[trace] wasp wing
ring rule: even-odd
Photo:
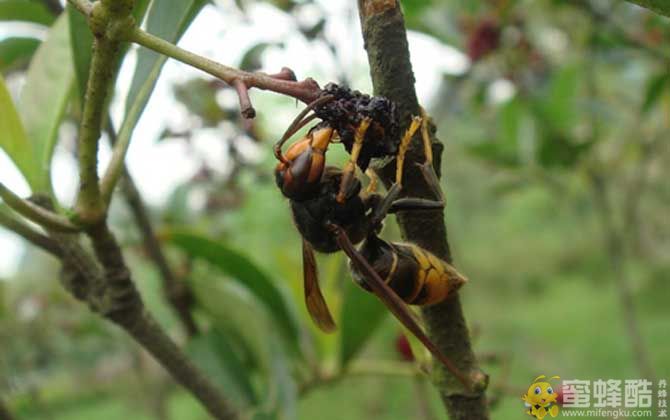
[[[415,320],[412,313],[401,299],[397,295],[381,278],[354,246],[343,229],[336,227],[334,229],[338,243],[342,249],[361,273],[365,276],[367,283],[375,294],[387,307],[392,313],[431,353],[436,358],[467,388],[470,389],[470,382],[463,374],[453,363],[450,359],[445,356],[427,336]]]
[[[314,252],[312,247],[307,241],[303,239],[303,272],[305,301],[309,314],[316,325],[324,332],[331,332],[335,330],[336,326],[319,286],[317,267]]]

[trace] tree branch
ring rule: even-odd
[[[414,87],[414,78],[410,61],[403,16],[397,0],[359,0],[358,4],[364,41],[368,56],[375,94],[385,96],[399,105],[401,121],[409,122],[412,116],[419,115],[420,111]],[[436,364],[435,382],[451,419],[489,419],[488,408],[485,396],[487,378],[479,369],[471,345],[458,294],[455,294],[444,302],[423,309],[422,313],[426,322],[429,335],[443,353],[452,359],[461,371],[466,372],[479,387],[469,393],[443,366]],[[403,238],[415,243],[451,262],[451,256],[442,211],[425,211],[420,212],[400,212],[397,217]],[[431,191],[419,171],[406,171],[403,183],[404,193],[416,197],[431,197]],[[383,162],[376,170],[387,187],[394,181],[395,162]],[[413,147],[408,154],[405,167],[412,168],[415,162],[423,162],[424,158],[418,148]],[[439,171],[442,145],[433,137],[433,148],[436,170]]]
[[[56,242],[50,238],[35,230],[32,227],[20,220],[15,218],[7,211],[4,208],[0,207],[0,225],[27,240],[34,245],[57,257],[61,257],[61,251]]]
[[[198,328],[191,313],[194,299],[189,288],[175,276],[169,265],[160,243],[154,232],[147,208],[125,163],[122,167],[123,176],[122,183],[122,192],[126,202],[130,208],[138,228],[142,236],[145,248],[158,269],[162,279],[162,290],[165,297],[179,319],[190,338],[198,333]],[[110,144],[114,147],[118,138],[110,120],[106,127]]]
[[[26,218],[46,228],[62,232],[76,232],[81,230],[79,227],[73,224],[67,219],[51,211],[45,209],[34,204],[29,201],[23,199],[0,183],[0,198],[12,209]]]
[[[87,16],[89,25],[94,36],[91,63],[85,99],[79,131],[78,148],[80,185],[75,208],[78,220],[84,224],[94,224],[104,219],[106,212],[106,204],[102,201],[98,182],[97,163],[98,145],[109,92],[121,57],[120,50],[121,39],[119,35],[134,24],[131,12],[133,5],[133,0],[104,0],[91,4],[84,0],[70,0],[71,4]]]
[[[157,359],[172,375],[174,379],[190,391],[216,419],[235,419],[238,415],[224,396],[191,362],[147,312],[126,265],[120,248],[106,222],[107,204],[102,195],[98,184],[97,167],[98,142],[101,135],[102,121],[114,75],[120,55],[120,44],[135,25],[131,13],[133,6],[133,0],[100,0],[91,5],[85,0],[68,0],[79,10],[85,13],[94,36],[93,53],[78,141],[80,180],[80,188],[76,206],[77,216],[85,227],[85,232],[92,243],[97,261],[80,246],[76,236],[50,231],[50,235],[58,242],[63,254],[63,274],[60,279],[64,287],[77,298],[86,302],[92,310],[120,326]],[[119,177],[123,166],[123,155],[114,174]],[[110,195],[115,185],[111,182]]]
[[[158,269],[162,279],[162,288],[165,297],[180,320],[187,334],[192,337],[198,333],[198,328],[191,313],[194,299],[189,288],[183,282],[178,280],[169,266],[167,259],[155,234],[145,205],[130,174],[126,170],[122,182],[122,190],[126,201],[131,210],[136,223],[142,235],[145,248]]]
[[[215,419],[237,419],[237,413],[232,407],[230,403],[196,366],[191,362],[149,314],[131,278],[130,272],[126,266],[119,246],[105,222],[88,227],[87,233],[92,242],[97,261],[80,246],[77,236],[59,233],[50,232],[51,236],[60,246],[63,256],[63,272],[61,276],[62,285],[75,297],[87,303],[91,310],[108,319],[122,328],[158,361],[172,376],[176,381],[192,393]]]
[[[307,104],[319,97],[321,90],[316,82],[310,78],[300,81],[296,81],[295,75],[289,68],[283,68],[279,73],[272,75],[259,72],[252,73],[229,67],[188,51],[135,27],[129,36],[129,40],[159,53],[170,57],[204,71],[222,80],[236,89],[240,98],[241,113],[246,117],[253,117],[254,110],[248,102],[247,89],[254,88],[268,90],[295,98]]]

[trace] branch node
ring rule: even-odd
[[[246,83],[242,79],[236,78],[231,84],[235,89],[237,93],[239,100],[241,113],[243,117],[247,119],[251,119],[255,117],[256,113],[251,103]]]

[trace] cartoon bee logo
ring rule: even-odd
[[[557,401],[557,394],[549,382],[537,382],[547,376],[541,375],[535,379],[528,389],[527,393],[521,397],[527,410],[525,413],[539,420],[543,419],[548,415],[555,418],[559,412],[559,407]],[[553,376],[548,380],[560,379],[560,376]]]

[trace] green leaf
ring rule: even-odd
[[[654,76],[648,81],[644,101],[640,111],[644,114],[648,113],[658,101],[661,97],[663,92],[670,86],[670,74],[665,71],[660,74]]]
[[[70,38],[71,44],[72,56],[77,83],[77,88],[82,104],[85,95],[92,54],[93,35],[89,27],[85,16],[78,11],[69,3],[66,7],[66,11],[69,21]]]
[[[523,118],[526,114],[526,107],[519,97],[514,97],[503,105],[498,115],[498,119],[496,132],[496,136],[491,140],[469,146],[470,150],[480,157],[502,166],[513,167],[519,166],[521,162],[520,153],[519,140]]]
[[[547,94],[540,97],[536,110],[540,112],[543,123],[548,125],[552,130],[567,133],[575,126],[578,116],[577,105],[576,101],[578,92],[579,82],[579,69],[575,66],[566,66],[553,74]]]
[[[200,78],[194,78],[181,83],[174,85],[175,98],[180,102],[192,113],[200,117],[204,125],[208,127],[216,127],[226,116],[225,111],[221,108],[216,99],[217,90],[213,88],[208,80]]]
[[[55,18],[43,3],[41,2],[26,0],[2,0],[0,3],[0,21],[25,21],[49,26],[54,22]]]
[[[237,281],[264,303],[275,319],[280,329],[289,342],[297,346],[298,338],[298,331],[296,323],[285,299],[270,277],[245,256],[221,243],[197,234],[181,231],[173,231],[168,235],[171,242],[193,257],[202,259],[208,262],[225,274]]]
[[[538,162],[544,167],[558,167],[569,168],[577,164],[582,155],[589,150],[593,143],[591,142],[576,144],[571,142],[570,138],[548,131],[541,136],[538,154]]]
[[[0,76],[0,146],[15,164],[18,169],[26,179],[29,184],[36,181],[37,171],[36,163],[33,158],[34,154],[32,145],[28,139],[18,115],[10,94],[1,75]]]
[[[90,67],[92,52],[93,37],[85,17],[68,3],[66,9],[69,21],[71,46],[77,81],[78,91],[83,104]],[[136,0],[132,14],[136,22],[141,23],[145,14],[149,4],[149,0]],[[126,42],[123,46],[122,56],[124,56],[130,44]]]
[[[630,2],[653,11],[661,15],[670,17],[670,3],[666,0],[627,0]]]
[[[191,340],[188,345],[187,352],[196,363],[225,391],[226,395],[230,395],[231,399],[235,401],[240,401],[247,405],[255,405],[258,401],[250,379],[250,373],[232,343],[230,338],[221,330],[215,328],[210,331]]]
[[[259,42],[259,43],[248,49],[242,57],[239,64],[239,69],[247,71],[256,71],[260,69],[262,65],[261,59],[263,54],[268,48],[281,45],[280,43]]]
[[[387,313],[385,306],[373,295],[365,291],[352,282],[347,282],[341,314],[341,329],[340,362],[341,366],[345,367],[357,354],[363,347],[368,340],[381,324]]]
[[[26,82],[21,94],[21,99],[19,103],[19,110],[27,135],[34,147],[34,158],[36,162],[38,173],[37,177],[30,182],[33,191],[46,192],[51,191],[50,174],[50,165],[59,127],[71,93],[74,80],[74,70],[70,64],[72,60],[71,55],[68,22],[67,16],[63,14],[57,20],[50,30],[46,39],[40,46],[34,55],[27,73]]]
[[[192,276],[192,286],[199,306],[211,319],[213,325],[225,334],[227,341],[240,357],[240,364],[246,367],[247,374],[257,371],[261,380],[262,389],[257,395],[263,395],[263,401],[256,404],[260,407],[259,416],[253,418],[280,418],[291,419],[296,418],[295,409],[297,389],[291,374],[292,364],[285,351],[285,345],[280,340],[276,317],[269,313],[262,303],[238,283],[231,281],[212,280],[211,274],[205,277],[196,275]],[[243,356],[250,360],[242,360]]]
[[[126,102],[126,114],[119,132],[119,139],[130,137],[150,97],[167,57],[145,48],[140,48],[137,59],[137,63]],[[205,4],[206,0],[153,0],[147,14],[146,31],[167,41],[176,43]]]
[[[11,37],[0,41],[0,73],[6,73],[12,70],[18,69],[27,64],[37,48],[39,47],[40,41],[34,38],[27,38]]]

